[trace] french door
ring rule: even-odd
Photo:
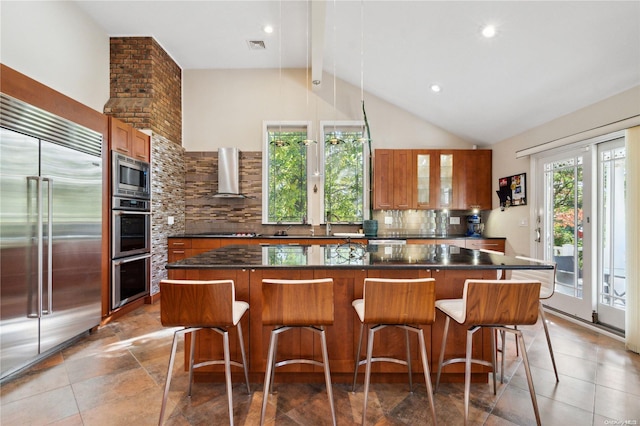
[[[625,158],[624,139],[618,135],[611,135],[586,142],[572,148],[542,154],[533,159],[537,188],[536,204],[537,220],[537,235],[534,251],[538,257],[554,261],[557,266],[555,295],[544,303],[570,315],[589,321],[597,321],[624,330],[624,312],[626,299],[625,230]]]
[[[557,268],[555,295],[546,304],[574,316],[591,321],[593,312],[591,276],[590,268],[585,268],[585,257],[590,258],[592,254],[591,234],[592,222],[590,206],[591,195],[588,189],[592,174],[592,167],[589,150],[582,148],[539,158],[539,189],[538,210],[539,239],[536,249],[538,257],[556,262]]]
[[[598,264],[597,279],[598,285],[597,292],[596,311],[600,322],[625,330],[626,287],[626,221],[625,196],[626,180],[625,165],[626,157],[625,142],[623,138],[614,140],[598,145],[598,180],[599,184],[598,193]]]

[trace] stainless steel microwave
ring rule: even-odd
[[[151,193],[150,180],[150,164],[118,153],[112,152],[112,196],[143,199],[149,200]]]

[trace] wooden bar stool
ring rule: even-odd
[[[241,325],[240,321],[242,317],[249,308],[249,303],[235,300],[235,289],[233,280],[198,281],[194,280],[162,280],[160,284],[161,298],[160,312],[162,325],[166,327],[184,327],[175,332],[170,357],[159,421],[161,426],[169,391],[173,367],[179,336],[188,333],[192,336],[190,350],[188,395],[191,396],[191,390],[193,378],[193,370],[207,365],[224,364],[228,401],[229,419],[230,425],[234,425],[233,418],[232,385],[231,378],[231,365],[243,368],[248,394],[250,391],[246,359]],[[204,361],[194,365],[195,332],[202,329],[208,329],[219,333],[223,338],[224,359]],[[228,327],[237,327],[239,344],[241,349],[242,363],[230,360]]]
[[[492,346],[492,363],[472,358],[473,334],[483,327],[487,327],[514,334],[518,337],[529,388],[537,424],[541,425],[537,402],[524,341],[520,330],[505,326],[526,325],[536,324],[538,316],[539,295],[541,285],[540,281],[526,280],[475,280],[469,279],[465,281],[462,299],[443,299],[436,301],[436,307],[446,315],[443,338],[438,367],[436,385],[436,391],[439,384],[442,367],[454,363],[465,362],[464,420],[467,425],[469,413],[469,405],[471,370],[472,363],[493,367],[493,376],[494,394],[496,393],[495,342],[495,333],[491,332]],[[454,358],[444,361],[444,356],[449,326],[451,318],[460,324],[468,327],[465,358]]]
[[[366,420],[366,412],[372,362],[390,362],[408,366],[410,391],[412,392],[412,377],[410,345],[408,331],[415,332],[418,336],[425,380],[432,418],[436,424],[435,408],[423,330],[416,325],[432,324],[435,319],[435,279],[431,278],[419,279],[396,279],[366,278],[364,282],[363,298],[354,300],[352,304],[361,323],[359,341],[355,361],[353,387],[354,392],[359,366],[365,364],[364,403],[362,418],[362,425]],[[405,336],[407,359],[403,360],[390,357],[372,357],[375,333],[389,326],[397,327],[404,330]],[[360,360],[360,355],[365,325],[369,329],[366,359]]]
[[[323,367],[333,424],[336,425],[336,420],[330,373],[325,331],[324,327],[334,323],[334,312],[333,279],[300,280],[262,279],[262,321],[265,326],[276,326],[271,332],[264,384],[264,389],[260,425],[264,424],[268,397],[275,374],[275,368],[291,364],[311,364]],[[318,334],[320,338],[323,362],[312,359],[289,359],[276,362],[278,336],[282,333],[297,328],[303,328]]]

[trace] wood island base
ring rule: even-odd
[[[365,277],[404,278],[436,278],[436,299],[461,298],[465,280],[469,278],[484,279],[495,279],[497,271],[482,269],[428,269],[406,268],[387,269],[364,268],[336,269],[289,268],[242,269],[168,268],[168,278],[198,280],[233,279],[236,286],[236,299],[249,302],[249,312],[242,320],[249,369],[250,381],[262,383],[264,379],[271,327],[261,325],[262,302],[261,291],[262,279],[307,279],[334,278],[335,324],[326,328],[327,341],[332,382],[351,384],[358,342],[359,322],[351,304],[352,300],[361,298]],[[305,329],[284,334],[279,341],[277,359],[309,357],[321,359],[319,339]],[[389,327],[377,333],[374,356],[388,356],[402,359],[406,357],[403,332],[397,328]],[[325,382],[321,367],[297,364],[278,368],[275,375],[275,382]],[[437,310],[435,324],[423,326],[432,377],[434,381],[440,352],[445,316]],[[202,330],[197,332],[195,343],[195,362],[213,359],[222,359],[222,339],[217,333]],[[408,382],[406,366],[389,363],[373,363],[372,368],[372,382]],[[444,358],[465,357],[466,328],[452,322]],[[490,332],[486,329],[474,336],[473,358],[491,361],[491,347]],[[223,382],[222,366],[209,366],[195,371],[193,380]],[[464,382],[464,364],[453,364],[443,368],[442,382]],[[417,337],[411,335],[412,366],[415,383],[423,382],[422,367],[419,357]],[[487,382],[490,368],[473,364],[472,381]],[[230,329],[231,359],[241,360],[236,329]],[[191,342],[187,335],[185,346],[185,365],[188,365],[188,355]],[[233,381],[243,381],[241,370],[234,368]],[[364,366],[360,366],[358,382],[363,383]],[[363,353],[367,345],[363,342]]]

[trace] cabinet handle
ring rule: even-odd
[[[183,250],[173,250],[172,252],[175,254],[183,254],[186,252]]]
[[[174,242],[173,241],[172,246],[184,246],[185,243],[183,242]]]

